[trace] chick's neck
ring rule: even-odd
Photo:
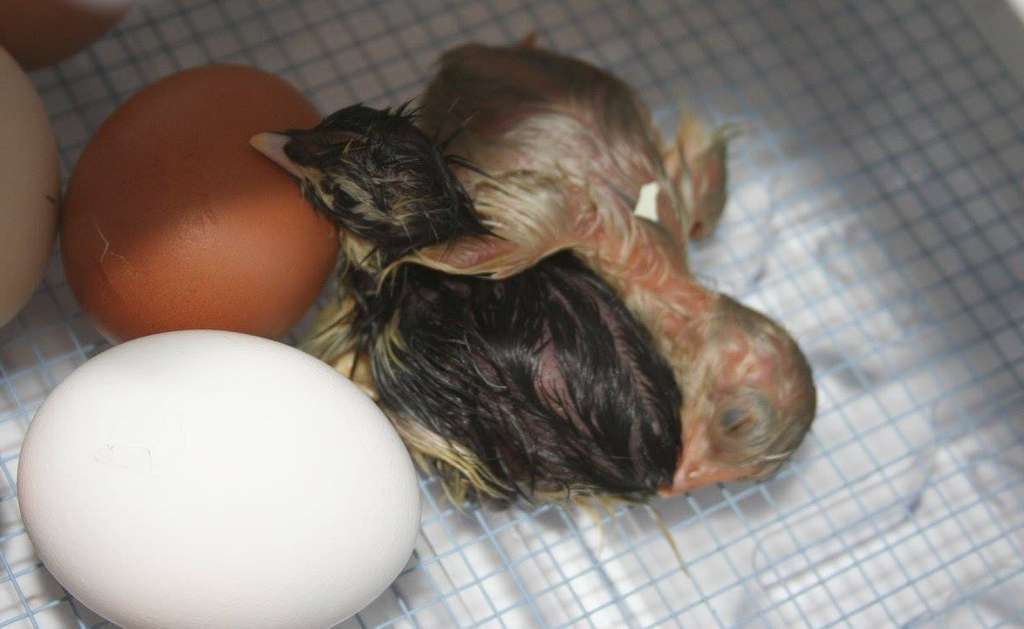
[[[719,296],[694,280],[687,267],[684,250],[665,230],[655,223],[635,217],[632,213],[613,212],[597,210],[575,251],[616,289],[632,312],[646,324],[664,355],[668,358],[677,372],[685,367],[704,344],[707,328],[704,324],[714,310]]]

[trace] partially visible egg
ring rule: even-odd
[[[59,385],[40,408],[23,443],[18,474],[18,494],[24,522],[37,554],[52,575],[78,600],[115,623],[135,629],[330,627],[355,613],[385,590],[408,561],[417,535],[420,509],[417,477],[405,447],[384,415],[356,386],[323,363],[284,344],[245,335],[212,331],[182,331],[151,336],[119,345],[88,361]]]
[[[244,66],[214,65],[183,71],[153,84],[131,98],[103,123],[87,146],[74,170],[62,211],[61,244],[66,277],[76,297],[106,337],[121,340],[177,329],[223,329],[279,339],[313,303],[334,264],[338,246],[336,228],[307,204],[291,177],[249,146],[249,137],[264,130],[309,127],[320,120],[316,109],[294,87],[274,75]]]
[[[41,279],[52,248],[56,230],[60,178],[56,143],[43,104],[32,83],[7,52],[0,47],[0,327],[10,321],[27,301]]]
[[[134,4],[134,0],[3,0],[0,4],[0,46],[6,47],[25,69],[32,70],[59,62],[88,46],[117,24]]]

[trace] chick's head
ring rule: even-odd
[[[801,443],[815,415],[816,394],[810,366],[795,341],[778,323],[724,295],[718,295],[708,316],[697,323],[696,342],[681,380],[687,402],[682,410],[683,450],[671,487],[661,490],[666,496],[684,493],[712,483],[764,478],[774,473]]]
[[[292,129],[277,133],[261,133],[252,138],[251,145],[300,180],[303,194],[313,206],[337,224],[341,230],[344,256],[352,263],[371,271],[379,271],[419,248],[470,234],[485,234],[486,230],[472,211],[472,201],[449,167],[459,159],[442,154],[442,148],[416,127],[414,115],[404,108],[379,110],[362,105],[352,105],[336,112],[311,129]]]

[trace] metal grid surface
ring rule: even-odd
[[[111,34],[70,61],[32,75],[52,117],[66,176],[98,123],[140,87],[182,68],[214,61],[240,62],[278,73],[302,88],[325,113],[355,101],[393,105],[416,96],[441,50],[467,40],[506,44],[535,30],[543,43],[612,69],[634,85],[666,124],[683,101],[714,122],[738,122],[744,130],[732,154],[731,200],[719,234],[692,252],[702,277],[783,321],[807,349],[819,384],[820,415],[795,460],[770,482],[715,488],[656,504],[688,563],[689,577],[679,567],[649,511],[639,508],[593,513],[552,506],[459,512],[446,502],[435,479],[422,479],[424,507],[416,554],[391,588],[344,627],[386,626],[418,627],[1015,626],[1024,625],[1024,194],[1024,93],[972,15],[994,3],[981,0],[650,0],[642,2],[521,0],[235,1],[144,2]],[[0,332],[0,627],[89,627],[106,624],[64,593],[36,559],[22,526],[14,490],[20,443],[35,410],[52,387],[102,346],[79,310],[54,260],[41,288],[20,316]]]

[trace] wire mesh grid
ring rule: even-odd
[[[636,507],[597,512],[553,506],[455,510],[434,478],[422,478],[423,522],[414,557],[390,589],[344,627],[697,626],[1024,626],[1024,332],[1024,141],[1024,93],[973,17],[993,2],[940,0],[651,0],[634,3],[536,0],[332,2],[177,1],[142,3],[114,32],[67,62],[32,75],[54,123],[66,176],[97,125],[127,96],[170,72],[214,61],[240,62],[278,73],[304,90],[325,113],[356,101],[390,106],[416,97],[440,51],[466,40],[507,44],[535,31],[542,43],[610,68],[636,87],[667,126],[682,103],[714,122],[735,122],[743,130],[731,157],[731,201],[715,239],[692,250],[696,269],[707,281],[782,320],[801,342],[815,367],[821,411],[796,458],[772,481],[710,489],[654,504],[681,549],[689,574],[681,570],[650,511]],[[53,387],[103,345],[69,292],[56,258],[34,298],[14,322],[0,330],[0,471],[7,486],[0,501],[0,627],[90,627],[108,624],[67,595],[36,559],[20,519],[14,488],[21,440],[35,410]]]

